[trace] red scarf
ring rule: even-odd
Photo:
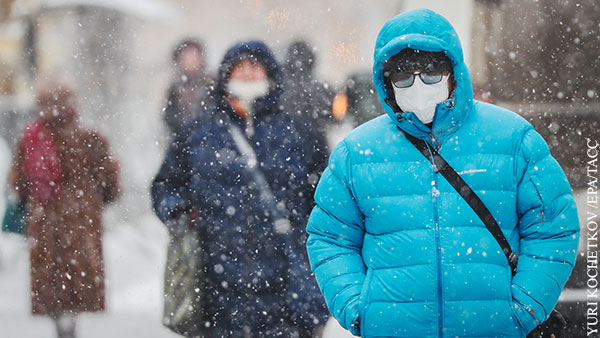
[[[63,180],[63,175],[56,147],[51,132],[40,123],[33,123],[25,129],[24,142],[24,163],[25,175],[30,185],[29,193],[39,200],[46,201],[57,196],[60,190],[60,186]]]

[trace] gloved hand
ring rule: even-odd
[[[171,216],[170,220],[167,224],[167,227],[170,233],[175,234],[180,234],[185,232],[189,230],[196,230],[200,223],[201,217],[201,213],[197,210],[188,205],[184,206],[178,207],[171,212]]]
[[[177,207],[171,212],[170,216],[171,216],[170,220],[167,224],[167,228],[171,234],[176,235],[181,234],[193,228],[192,219],[190,216],[193,212],[191,207],[186,205],[186,206]]]

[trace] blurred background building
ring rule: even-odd
[[[383,0],[374,5],[370,2],[337,0],[328,2],[310,1],[305,2],[264,0],[223,1],[163,0],[2,0],[2,12],[0,30],[0,70],[3,80],[0,84],[1,135],[12,141],[33,112],[33,97],[36,80],[58,74],[69,77],[77,89],[82,122],[100,129],[111,138],[111,143],[121,160],[126,192],[121,217],[128,218],[148,211],[149,203],[139,204],[139,196],[147,197],[147,188],[160,163],[166,139],[161,113],[166,101],[166,90],[172,77],[171,53],[178,41],[189,36],[202,40],[207,45],[208,70],[215,70],[225,52],[233,43],[245,39],[264,39],[281,58],[290,42],[304,38],[313,45],[317,56],[316,73],[339,90],[343,90],[347,77],[353,73],[369,72],[375,38],[383,23],[392,15],[410,7],[423,6],[423,1],[403,1]],[[472,1],[463,1],[459,6],[428,1],[443,10],[456,26],[468,51],[470,38],[470,17]]]
[[[374,41],[382,25],[393,15],[410,8],[427,7],[444,14],[455,27],[462,41],[477,97],[514,110],[532,122],[548,142],[554,155],[565,169],[574,189],[581,192],[585,185],[586,138],[599,139],[600,83],[600,7],[595,0],[566,1],[556,0],[462,0],[458,1],[410,0],[361,1],[357,0],[309,1],[243,0],[228,1],[210,0],[0,0],[0,135],[12,144],[23,126],[34,113],[34,93],[37,80],[58,74],[69,76],[76,89],[82,122],[105,132],[122,164],[124,200],[107,212],[107,230],[138,242],[132,246],[114,236],[115,242],[144,253],[148,259],[139,258],[139,265],[148,264],[153,266],[129,277],[149,276],[156,279],[146,292],[136,294],[141,298],[156,298],[153,320],[159,320],[160,292],[166,237],[160,223],[151,213],[148,187],[161,162],[167,138],[162,116],[167,87],[173,75],[171,53],[177,42],[185,37],[195,37],[206,43],[209,72],[215,70],[226,49],[237,41],[252,38],[264,40],[282,58],[289,43],[303,38],[315,47],[317,75],[332,85],[336,91],[348,94],[350,106],[366,103],[359,111],[371,110],[370,116],[382,114],[369,88]],[[567,287],[583,288],[584,271],[580,265]],[[107,259],[107,265],[119,263],[125,253],[115,244],[114,260]],[[346,118],[358,120],[358,111],[348,107]],[[5,327],[6,315],[0,305],[0,327]],[[113,290],[124,277],[114,276]],[[577,312],[579,308],[572,301],[567,306]],[[578,297],[576,293],[566,297],[572,300]],[[157,233],[157,241],[147,234]],[[127,271],[113,270],[113,275]]]

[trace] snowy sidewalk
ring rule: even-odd
[[[143,229],[137,225],[125,224],[110,227],[104,234],[104,253],[106,269],[107,311],[101,314],[83,314],[79,317],[77,330],[80,338],[111,337],[177,337],[161,325],[162,297],[162,277],[167,236],[159,221],[149,215],[145,220],[137,224],[144,224]],[[0,323],[3,337],[9,338],[44,337],[55,337],[55,330],[53,324],[49,319],[42,317],[34,317],[30,314],[29,279],[29,260],[26,245],[21,236],[9,235],[2,233],[0,237]]]
[[[83,314],[79,317],[77,329],[80,338],[129,337],[164,338],[179,337],[161,325],[162,307],[162,279],[168,238],[164,227],[157,218],[150,214],[137,220],[135,224],[108,224],[104,236],[104,252],[106,271],[107,310],[101,314]],[[0,233],[0,329],[2,338],[55,338],[54,324],[47,318],[30,315],[29,278],[29,259],[26,244],[21,236]],[[325,331],[325,338],[353,337],[339,326],[334,321],[330,321]]]

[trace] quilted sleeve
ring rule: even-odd
[[[517,272],[512,281],[512,294],[517,318],[525,331],[529,332],[548,317],[556,304],[561,291],[569,276],[575,263],[578,248],[579,224],[576,206],[568,181],[558,163],[552,156],[544,139],[531,127],[523,135],[517,157],[517,174],[520,178],[517,190],[517,205],[519,217],[520,251]]]
[[[364,218],[351,191],[348,164],[348,153],[346,145],[343,141],[333,150],[328,166],[324,172],[318,184],[315,195],[316,204],[309,218],[307,229],[309,236],[307,243],[307,248],[310,264],[331,313],[343,327],[358,335],[358,329],[354,325],[357,318],[360,293],[365,277],[365,268],[361,253],[364,234]]]
[[[189,205],[189,192],[188,183],[190,180],[190,173],[188,163],[189,144],[186,137],[179,137],[171,143],[163,163],[159,171],[153,181],[151,188],[151,193],[153,208],[155,212],[162,222],[166,224],[177,217],[177,212],[186,209]]]

